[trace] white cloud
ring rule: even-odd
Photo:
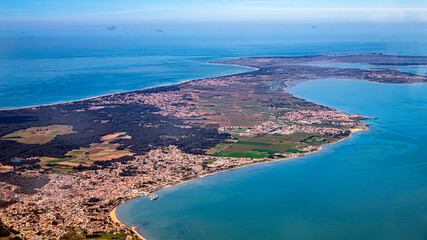
[[[123,10],[113,11],[97,12],[80,14],[70,15],[65,15],[68,17],[81,17],[100,16],[117,15],[133,13],[146,12],[158,11],[169,10],[173,8],[159,7],[157,8],[149,8],[141,9]]]

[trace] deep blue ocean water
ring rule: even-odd
[[[345,111],[379,118],[367,121],[371,124],[370,131],[357,133],[347,140],[326,147],[323,151],[300,159],[250,166],[222,173],[159,191],[159,200],[136,199],[120,206],[117,212],[119,218],[129,225],[139,226],[142,234],[149,239],[292,239],[358,239],[412,239],[427,240],[427,158],[425,152],[427,148],[427,85],[386,85],[346,79],[326,79],[300,83],[288,90],[299,97]],[[74,100],[106,94],[180,82],[187,80],[235,73],[249,69],[204,63],[239,56],[262,56],[372,52],[427,56],[426,34],[422,24],[410,29],[414,34],[410,35],[404,27],[391,37],[374,28],[367,34],[339,34],[326,27],[324,35],[260,34],[245,34],[238,31],[232,36],[217,34],[203,37],[193,33],[170,34],[166,28],[164,35],[149,36],[123,35],[117,36],[112,33],[94,34],[18,33],[14,35],[0,35],[0,108],[5,109]],[[400,70],[423,74],[427,72],[425,67],[405,67]]]
[[[201,30],[196,33],[180,29],[160,34],[148,34],[136,35],[131,31],[106,32],[82,31],[49,31],[13,33],[0,32],[0,109],[4,109],[54,103],[82,99],[107,94],[181,82],[188,80],[236,73],[249,70],[242,67],[205,64],[210,61],[216,61],[232,57],[319,54],[364,52],[382,52],[392,54],[427,55],[426,41],[427,31],[416,28],[413,34],[403,38],[394,36],[392,41],[386,36],[378,40],[378,36],[373,35],[374,28],[364,34],[330,33],[328,28],[326,33],[299,33],[295,36],[287,32],[279,33],[275,31],[266,33],[261,29],[249,31],[237,30],[232,33],[205,33]],[[298,32],[299,28],[289,29]]]

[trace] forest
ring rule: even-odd
[[[183,120],[176,118],[159,115],[157,108],[149,105],[139,104],[116,104],[106,105],[101,109],[82,111],[75,110],[88,108],[88,101],[80,101],[70,103],[30,108],[0,111],[0,137],[15,131],[32,127],[38,127],[58,124],[73,126],[74,133],[56,136],[54,140],[44,144],[24,144],[14,141],[0,140],[0,163],[11,165],[14,158],[22,159],[45,156],[59,158],[63,157],[68,151],[82,147],[88,147],[92,143],[97,143],[105,135],[118,132],[127,132],[131,139],[119,139],[115,141],[122,144],[122,148],[129,147],[135,154],[142,154],[154,148],[164,146],[175,145],[185,152],[197,154],[216,145],[224,139],[229,137],[229,134],[218,133],[217,128],[210,126],[201,126],[195,125],[190,128],[177,127],[184,124]],[[148,123],[157,127],[144,126]],[[161,88],[155,91],[165,90]],[[153,88],[146,91],[154,91]]]

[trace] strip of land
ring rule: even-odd
[[[349,137],[353,132],[369,129],[361,120],[369,118],[361,115],[340,112],[335,109],[298,98],[285,91],[291,83],[326,78],[348,78],[383,83],[403,84],[427,82],[426,76],[398,71],[395,67],[427,64],[427,57],[393,56],[374,53],[290,57],[240,58],[219,63],[252,67],[253,71],[226,76],[196,80],[174,85],[108,95],[78,101],[52,105],[0,111],[0,204],[0,220],[14,231],[13,235],[26,239],[41,237],[48,239],[130,239],[139,237],[133,229],[120,224],[111,211],[119,204],[142,194],[152,197],[149,193],[162,188],[219,172],[248,165],[294,158],[320,151],[324,145],[335,143]],[[373,66],[365,69],[327,67],[327,63],[361,63]]]

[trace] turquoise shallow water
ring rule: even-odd
[[[118,217],[129,225],[141,226],[139,231],[149,239],[356,239],[415,239],[427,239],[427,158],[425,152],[427,148],[427,85],[422,84],[404,85],[390,85],[343,79],[327,79],[303,82],[288,90],[297,96],[351,113],[357,113],[378,118],[367,122],[371,124],[370,131],[356,133],[350,139],[328,146],[321,152],[298,159],[245,167],[158,191],[159,200],[136,199],[118,207]]]

